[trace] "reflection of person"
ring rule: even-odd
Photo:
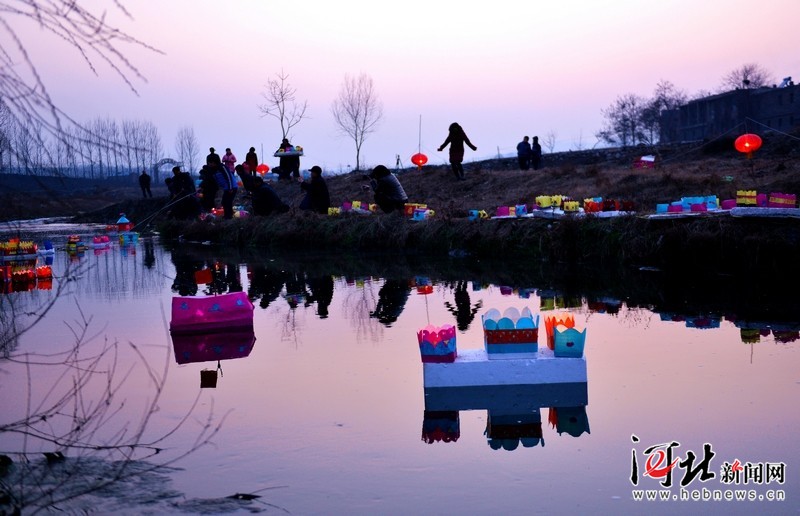
[[[402,312],[409,297],[411,290],[408,280],[387,279],[379,290],[378,295],[379,299],[374,311],[370,313],[370,316],[376,318],[384,325],[389,326],[396,321]]]
[[[538,170],[541,166],[542,150],[539,140],[538,136],[534,136],[531,146],[532,150],[531,155],[531,165],[534,170]]]
[[[151,175],[147,174],[146,170],[142,170],[141,174],[139,177],[139,184],[143,194],[144,199],[148,197],[152,198],[151,185]]]
[[[373,170],[369,176],[370,180],[370,186],[373,191],[376,204],[386,213],[390,213],[396,210],[403,210],[405,205],[408,201],[408,197],[396,176],[390,172],[388,168],[382,165],[378,165]]]
[[[462,164],[464,156],[464,144],[466,143],[473,151],[477,151],[477,147],[472,144],[459,124],[454,122],[449,127],[449,133],[445,141],[437,150],[442,151],[450,143],[449,158],[453,172],[457,179],[461,180],[465,180],[464,171]]]
[[[520,170],[529,170],[531,157],[531,147],[528,136],[524,136],[523,140],[517,146],[518,162]]]
[[[299,206],[301,210],[308,210],[323,214],[327,214],[330,206],[330,197],[328,188],[326,183],[322,176],[322,169],[316,165],[310,168],[311,177],[310,181],[306,182],[301,180],[300,188],[307,193]]]
[[[259,305],[262,309],[266,309],[270,304],[278,298],[283,288],[286,273],[282,272],[276,272],[266,268],[262,264],[254,267],[251,276],[248,291],[248,298],[252,301],[260,299]]]
[[[193,296],[197,294],[198,290],[198,286],[195,277],[195,272],[203,268],[203,261],[194,260],[186,256],[180,255],[176,252],[172,252],[171,258],[175,269],[175,276],[171,288],[172,291],[177,293],[181,296]]]
[[[276,213],[284,213],[289,211],[290,207],[283,202],[272,188],[259,177],[252,178],[252,206],[253,214],[257,216],[267,216]]]
[[[482,306],[482,301],[480,300],[472,307],[467,287],[467,282],[461,279],[457,284],[454,293],[455,306],[449,302],[444,303],[449,312],[455,316],[457,322],[457,326],[460,331],[466,331],[476,315]]]
[[[152,239],[143,239],[144,251],[144,259],[143,263],[146,268],[152,269],[156,262],[154,247]]]
[[[308,278],[307,283],[310,294],[307,298],[306,302],[306,306],[313,302],[317,302],[317,313],[321,319],[327,318],[329,314],[328,308],[332,301],[334,290],[334,283],[332,275],[326,275],[316,278]]]
[[[227,292],[241,292],[243,289],[239,272],[239,263],[224,263],[213,261],[206,263],[212,274],[212,280],[205,289],[205,293],[211,295],[223,294]]]

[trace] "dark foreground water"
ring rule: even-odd
[[[800,396],[800,312],[778,284],[755,286],[729,278],[675,279],[653,272],[608,276],[549,275],[534,264],[390,257],[290,257],[264,252],[243,254],[189,243],[163,248],[157,240],[142,239],[137,245],[73,254],[60,250],[51,258],[55,280],[29,284],[0,295],[3,328],[0,372],[0,453],[14,462],[0,468],[4,492],[32,507],[52,494],[54,506],[68,511],[91,510],[137,513],[266,511],[299,514],[401,514],[752,513],[796,514],[800,499],[797,401]],[[429,324],[456,324],[459,350],[482,348],[481,315],[491,308],[528,307],[536,314],[569,313],[586,332],[587,383],[546,387],[483,387],[426,393],[415,332]],[[255,304],[254,336],[231,332],[222,337],[171,338],[168,330],[173,295],[205,296],[232,291],[246,291]],[[216,388],[201,388],[201,375],[216,372]],[[195,272],[209,268],[211,283],[197,285]],[[89,495],[73,499],[69,496],[94,483],[99,487]],[[40,452],[64,452],[47,464]],[[250,500],[225,498],[238,493],[260,497]],[[641,496],[667,497],[662,501],[636,501]],[[169,464],[172,468],[148,471],[153,464]],[[105,449],[134,442],[148,446]],[[36,318],[51,301],[53,305],[37,323]],[[60,248],[65,236],[52,237]]]

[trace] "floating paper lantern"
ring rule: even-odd
[[[263,163],[260,164],[256,166],[256,172],[263,176],[265,174],[270,170],[269,166]]]
[[[419,153],[415,153],[411,158],[411,162],[419,168],[417,169],[421,169],[423,165],[424,165],[428,162],[428,158],[425,154]]]
[[[762,144],[762,140],[757,134],[748,133],[740,136],[736,139],[734,144],[737,151],[746,154],[748,158],[752,157],[752,153],[758,150]]]

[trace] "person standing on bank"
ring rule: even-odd
[[[326,183],[322,176],[322,169],[318,166],[312,166],[310,170],[311,178],[309,182],[304,181],[301,177],[299,180],[301,189],[307,193],[298,207],[302,210],[308,210],[322,214],[327,214],[330,206],[330,197],[328,188]]]
[[[211,147],[209,150],[210,151],[206,158],[206,164],[212,167],[212,170],[216,171],[216,167],[222,164],[220,156],[215,152],[215,148]]]
[[[449,158],[452,170],[457,179],[461,180],[465,179],[464,171],[462,163],[464,156],[464,144],[470,147],[473,151],[477,151],[477,147],[472,144],[459,124],[454,122],[449,127],[449,133],[445,141],[437,150],[442,151],[450,143]]]
[[[541,167],[542,149],[539,140],[538,136],[534,136],[531,146],[531,154],[530,159],[533,170],[537,170]]]
[[[234,173],[237,159],[235,155],[232,152],[230,148],[226,148],[226,152],[221,159],[222,163],[226,168],[229,172]]]
[[[214,178],[222,192],[222,197],[221,202],[223,209],[225,219],[233,219],[233,202],[238,190],[237,180],[234,175],[219,163],[214,174]]]
[[[246,155],[245,162],[248,165],[250,174],[255,176],[257,172],[258,162],[258,158],[254,147],[251,147]]]
[[[531,147],[528,136],[524,136],[523,141],[517,145],[518,161],[520,170],[529,170],[531,158]]]
[[[146,170],[143,169],[139,178],[139,184],[141,188],[144,198],[148,197],[152,198],[151,185],[151,176],[147,174]]]

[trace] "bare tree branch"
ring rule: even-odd
[[[276,75],[276,79],[270,78],[265,86],[266,91],[261,94],[266,102],[258,106],[262,116],[268,116],[276,118],[279,122],[282,133],[282,138],[288,139],[292,128],[304,120],[308,104],[307,100],[299,103],[296,100],[296,88],[292,87],[288,81],[288,75],[282,71]]]
[[[335,122],[342,133],[348,136],[354,141],[356,148],[356,170],[360,170],[360,157],[362,145],[367,137],[376,130],[383,117],[383,106],[375,91],[372,78],[363,73],[356,77],[346,75],[338,97],[333,102],[331,109]]]

